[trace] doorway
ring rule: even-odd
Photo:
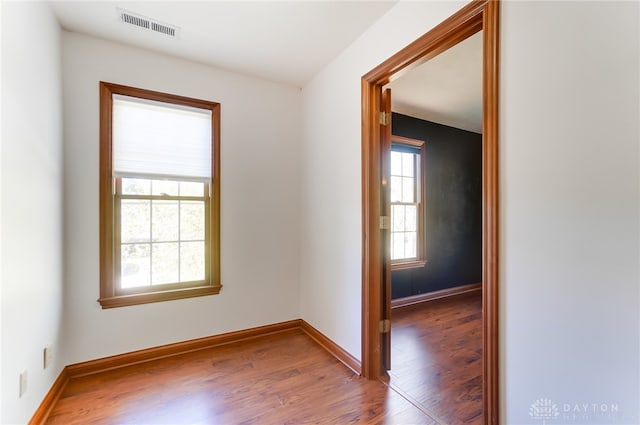
[[[483,59],[482,82],[483,87],[482,152],[482,318],[483,409],[485,424],[499,424],[498,377],[498,219],[498,93],[499,1],[485,0],[471,3],[367,74],[362,79],[362,115],[363,270],[362,371],[364,376],[373,379],[385,379],[390,353],[390,339],[388,334],[391,305],[389,256],[385,242],[385,211],[388,203],[382,187],[384,172],[383,167],[387,160],[385,116],[391,113],[389,100],[383,96],[382,88],[395,78],[425,62],[483,29]]]
[[[482,421],[482,316],[481,299],[482,260],[482,30],[394,80],[383,88],[391,90],[391,165],[386,174],[390,195],[390,225],[387,233],[391,266],[391,362],[388,366],[389,386],[403,395],[440,423],[460,423],[480,425]]]

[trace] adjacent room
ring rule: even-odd
[[[390,178],[391,336],[390,384],[432,415],[447,423],[482,423],[482,134],[482,30],[389,83],[392,111]]]

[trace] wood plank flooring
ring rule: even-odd
[[[432,301],[414,306],[400,308],[392,310],[392,350],[390,378],[390,384],[407,398],[420,406],[443,424],[482,424],[482,317],[481,294],[478,292]]]
[[[75,379],[69,382],[49,417],[48,424],[259,424],[422,424],[433,425],[438,424],[396,392],[381,382],[362,379],[340,363],[299,329],[247,341],[231,344]]]

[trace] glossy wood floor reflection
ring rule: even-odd
[[[75,379],[68,384],[49,417],[48,424],[260,424],[437,424],[404,398],[381,382],[364,380],[340,363],[301,331],[293,330],[260,338],[205,350]]]
[[[482,424],[482,315],[481,296],[479,292],[432,301],[415,306],[399,308],[392,311],[392,350],[390,378],[391,385],[410,400],[419,405],[443,424]]]

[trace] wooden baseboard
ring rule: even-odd
[[[398,308],[410,306],[439,299],[464,294],[483,290],[482,289],[482,283],[474,283],[440,290],[408,297],[396,299],[391,301],[391,308]]]
[[[69,380],[69,376],[66,367],[64,367],[53,384],[29,422],[29,425],[37,425],[44,424],[47,420],[55,404],[63,392]]]
[[[345,365],[357,374],[361,376],[361,362],[358,360],[345,350],[330,339],[304,320],[301,320],[301,329],[311,338],[324,348],[328,352]]]
[[[258,338],[289,331],[302,331],[315,341],[328,352],[356,373],[361,375],[361,365],[359,361],[312,326],[300,318],[289,321],[238,331],[175,343],[150,348],[66,366],[62,371],[30,420],[28,425],[40,425],[45,423],[56,402],[63,392],[66,385],[71,379],[143,363],[155,360],[247,340]]]
[[[300,319],[238,331],[159,346],[127,353],[75,364],[67,366],[67,370],[71,378],[89,375],[159,359],[241,341],[296,329],[300,328]]]

